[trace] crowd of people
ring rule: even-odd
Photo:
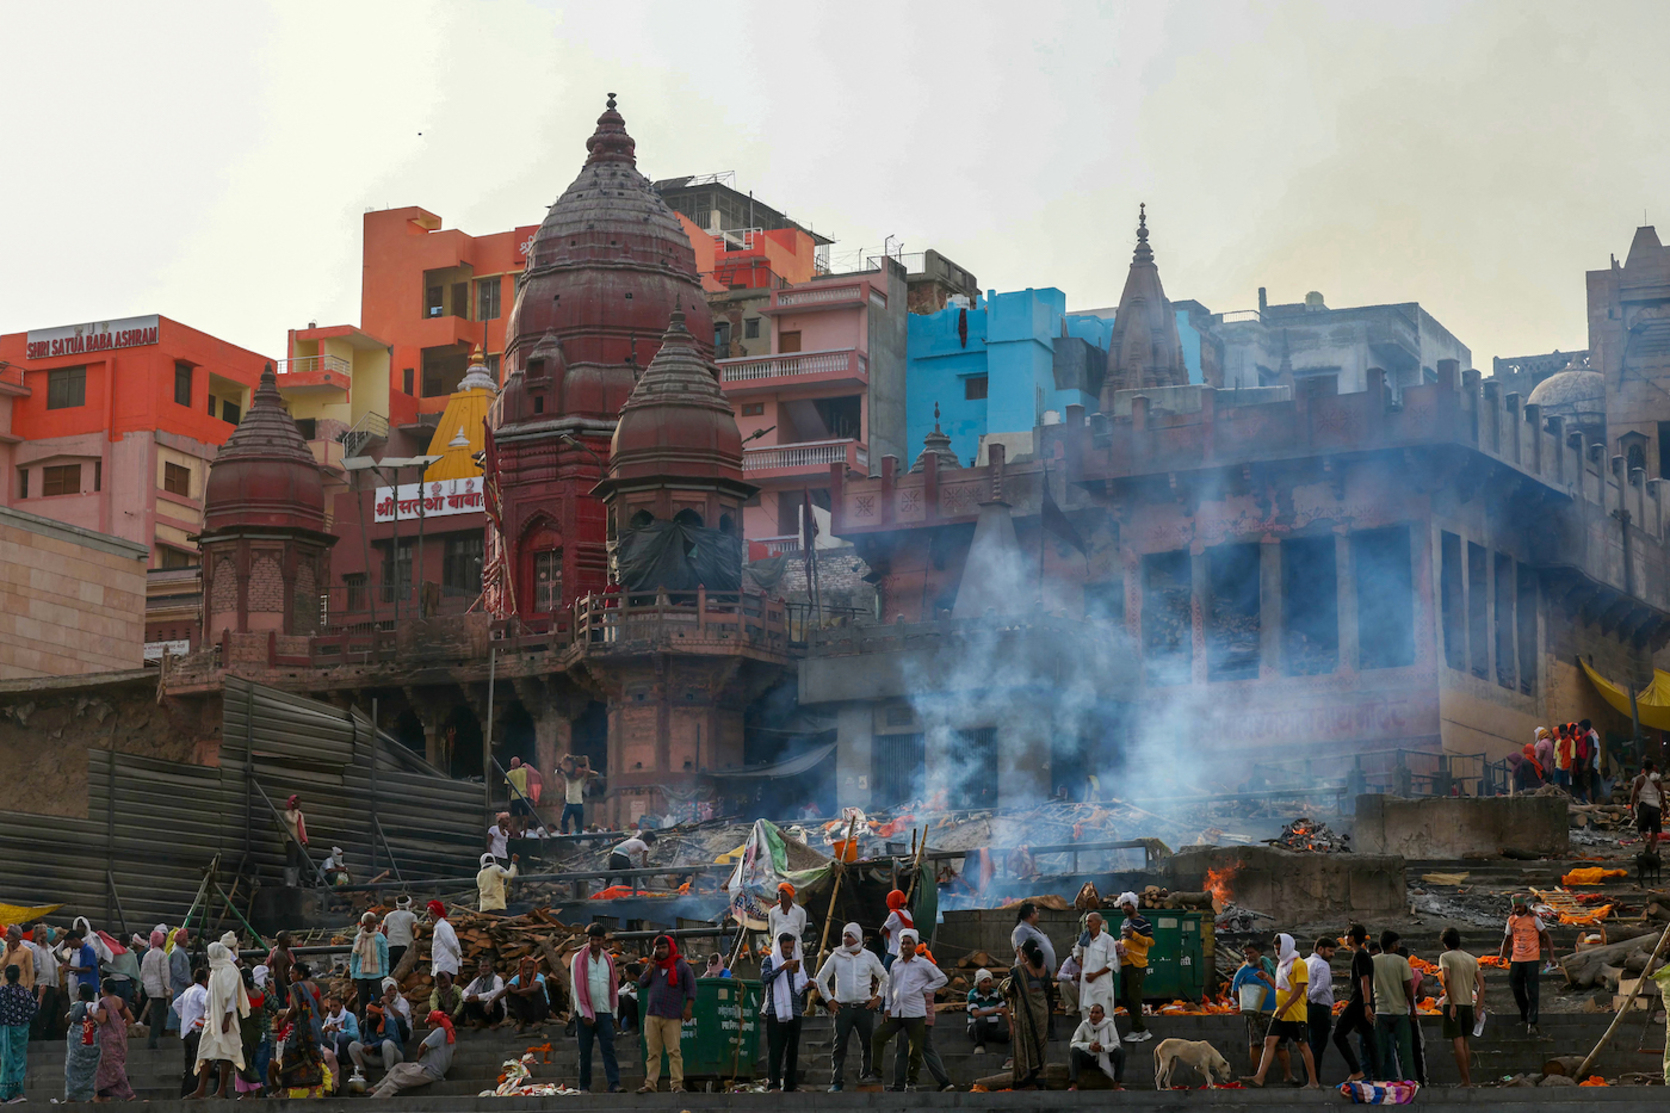
[[[123,947],[79,918],[68,928],[10,926],[0,963],[0,1102],[21,1101],[30,1040],[65,1040],[64,1093],[67,1101],[132,1099],[125,1063],[130,1025],[145,1022],[149,1047],[171,1032],[182,1047],[181,1094],[186,1097],[315,1096],[351,1089],[384,1097],[442,1080],[450,1067],[458,1029],[513,1025],[522,1032],[567,1018],[579,1052],[578,1085],[591,1090],[595,1054],[610,1093],[622,1088],[616,1035],[642,1031],[645,1094],[660,1089],[663,1059],[672,1091],[684,1090],[683,1033],[697,1002],[697,976],[671,935],[660,936],[642,961],[619,959],[604,925],[595,923],[561,970],[541,973],[532,957],[502,971],[488,953],[465,973],[461,944],[443,903],[429,900],[422,917],[403,896],[391,912],[361,916],[341,970],[315,975],[282,932],[271,946],[246,951],[233,931],[203,946],[188,928],[160,926]],[[1345,938],[1318,937],[1304,958],[1291,934],[1248,944],[1228,990],[1245,1020],[1251,1086],[1279,1081],[1318,1088],[1329,1044],[1338,1051],[1351,1080],[1427,1080],[1426,1050],[1416,1004],[1435,995],[1463,1084],[1470,1085],[1469,1043],[1484,1009],[1484,969],[1453,927],[1441,933],[1438,964],[1414,963],[1399,934],[1352,924]],[[808,914],[786,881],[766,914],[771,947],[760,963],[759,1019],[765,1033],[768,1090],[799,1089],[801,1035],[811,993],[834,1022],[829,1091],[843,1089],[849,1049],[857,1036],[859,1084],[905,1089],[954,1089],[936,1045],[936,994],[948,981],[914,924],[906,894],[892,891],[874,929],[847,922],[833,951],[815,965],[805,954]],[[1150,1040],[1142,1000],[1153,931],[1134,892],[1117,898],[1117,928],[1098,909],[1085,912],[1063,959],[1032,901],[1017,905],[1008,969],[976,969],[959,1018],[976,1056],[1005,1048],[1008,1083],[1014,1089],[1042,1088],[1058,1014],[1072,1023],[1065,1063],[1071,1089],[1090,1071],[1122,1086],[1129,1044]],[[1538,977],[1553,951],[1547,928],[1520,895],[1506,921],[1498,957],[1527,1034],[1538,1034]],[[432,989],[415,1011],[394,976],[411,949],[426,937]],[[1336,1011],[1334,962],[1341,944],[1350,950],[1344,1007]],[[722,956],[712,954],[702,969],[706,978],[731,978]],[[408,1062],[407,1049],[420,1025],[429,1029]]]
[[[1577,722],[1537,727],[1532,741],[1526,743],[1518,754],[1509,754],[1508,761],[1514,792],[1533,792],[1545,785],[1555,785],[1569,793],[1575,801],[1582,803],[1599,803],[1609,798],[1609,785],[1603,774],[1602,749],[1600,736],[1588,718]]]
[[[1427,996],[1437,1000],[1442,1038],[1450,1043],[1463,1086],[1471,1086],[1469,1040],[1482,1032],[1485,994],[1484,963],[1463,947],[1460,933],[1454,926],[1440,933],[1437,975],[1421,971],[1398,932],[1387,929],[1374,939],[1362,924],[1351,924],[1344,941],[1327,935],[1315,939],[1310,956],[1302,957],[1292,935],[1277,934],[1272,958],[1261,943],[1248,942],[1229,989],[1246,1023],[1252,1086],[1264,1086],[1278,1065],[1284,1083],[1319,1088],[1323,1061],[1331,1041],[1346,1066],[1349,1081],[1428,1081],[1425,1041],[1418,1019],[1418,1003]],[[1539,976],[1554,954],[1549,932],[1524,895],[1514,896],[1494,964],[1507,966],[1509,987],[1526,1034],[1540,1036]],[[1346,1003],[1337,1016],[1333,962],[1342,941],[1350,950]],[[1297,1048],[1305,1077],[1296,1077],[1291,1052]]]

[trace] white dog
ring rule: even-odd
[[[1170,1089],[1173,1074],[1179,1064],[1191,1067],[1205,1079],[1209,1088],[1215,1088],[1214,1079],[1226,1084],[1234,1079],[1230,1065],[1208,1041],[1189,1041],[1173,1038],[1162,1041],[1154,1048],[1155,1080],[1156,1089]]]

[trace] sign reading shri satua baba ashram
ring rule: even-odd
[[[482,511],[485,507],[481,476],[438,480],[420,484],[402,484],[397,491],[392,487],[377,487],[374,505],[375,521],[379,523],[400,520],[439,517]]]
[[[140,317],[31,330],[26,334],[26,358],[31,360],[88,354],[117,349],[158,344],[159,315]]]

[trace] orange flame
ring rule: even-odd
[[[1218,904],[1226,904],[1232,900],[1233,892],[1230,883],[1241,867],[1239,862],[1232,862],[1223,867],[1208,869],[1203,886],[1204,891],[1210,893]]]

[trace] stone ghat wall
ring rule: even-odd
[[[1278,925],[1400,914],[1407,911],[1405,861],[1400,856],[1357,853],[1294,853],[1266,847],[1185,847],[1165,863],[1171,888],[1198,892],[1204,888],[1208,870],[1231,870],[1228,883],[1236,904],[1278,917]]]
[[[1483,854],[1495,859],[1505,846],[1530,851],[1546,857],[1563,855],[1569,851],[1569,823],[1565,798],[1532,796],[1484,798],[1443,797],[1412,799],[1380,795],[1363,795],[1356,798],[1354,846],[1361,854],[1396,855],[1412,860],[1459,859]]]

